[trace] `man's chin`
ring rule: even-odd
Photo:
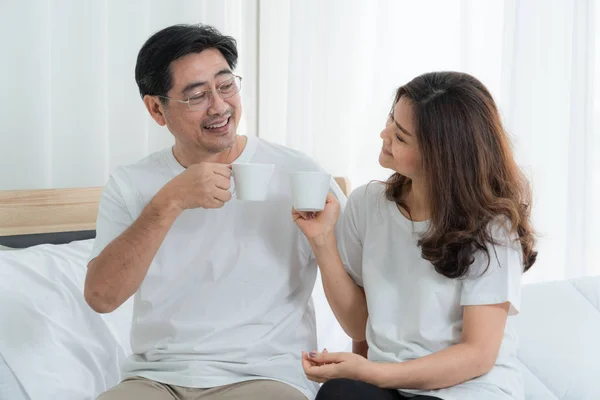
[[[235,143],[236,135],[234,130],[225,134],[220,135],[204,134],[202,142],[207,151],[214,154],[220,153],[231,149]]]

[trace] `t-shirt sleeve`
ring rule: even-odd
[[[477,255],[469,273],[462,286],[461,301],[461,306],[474,305],[484,305],[499,304],[510,301],[509,315],[515,315],[519,313],[521,297],[521,279],[523,272],[523,261],[521,247],[516,235],[508,235],[508,229],[497,227],[493,231],[492,236],[498,244],[494,245],[488,245],[489,257],[489,268],[487,256],[482,252]],[[487,271],[483,272],[487,266]]]
[[[362,270],[362,265],[363,247],[361,238],[358,227],[359,223],[359,214],[360,204],[357,204],[358,197],[353,193],[348,200],[344,211],[340,213],[340,217],[336,229],[336,236],[338,239],[338,246],[343,263],[346,270],[356,284],[363,287]]]
[[[92,260],[99,255],[108,244],[121,234],[133,223],[133,219],[127,207],[121,191],[114,177],[111,176],[104,189],[100,199],[97,219],[96,224],[96,235],[88,262]]]

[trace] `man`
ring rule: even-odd
[[[175,25],[162,30],[150,37],[139,52],[135,73],[141,96],[150,115],[161,126],[166,126],[175,138],[175,145],[151,155],[136,164],[117,168],[112,174],[102,195],[97,223],[97,235],[89,263],[85,286],[85,297],[91,308],[100,313],[112,312],[133,295],[134,305],[131,338],[133,353],[123,367],[124,381],[99,396],[100,400],[142,399],[149,400],[186,399],[302,399],[315,397],[317,386],[306,378],[301,365],[301,352],[316,349],[316,327],[311,295],[317,272],[315,260],[307,242],[292,220],[289,172],[319,170],[316,162],[299,152],[252,137],[238,136],[236,130],[241,116],[240,91],[241,78],[234,74],[238,55],[235,40],[208,26]],[[246,202],[232,198],[230,164],[234,162],[273,163],[275,168],[267,200],[263,202]],[[331,191],[345,203],[341,189],[332,181]]]

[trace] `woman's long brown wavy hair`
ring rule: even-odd
[[[515,162],[509,139],[502,125],[499,113],[491,94],[479,80],[467,74],[455,72],[434,72],[419,76],[397,90],[394,105],[401,98],[408,99],[412,106],[417,140],[419,144],[431,208],[430,228],[419,240],[423,258],[429,261],[434,265],[437,272],[449,278],[458,278],[466,275],[478,251],[483,251],[487,256],[489,268],[490,256],[487,244],[498,244],[491,236],[490,223],[503,216],[510,222],[511,233],[517,233],[522,249],[525,272],[534,264],[538,253],[534,249],[535,239],[530,220],[531,195],[528,181]],[[403,198],[411,183],[410,179],[395,172],[386,182],[386,197],[411,213]]]

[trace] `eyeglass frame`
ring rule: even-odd
[[[234,74],[232,74],[232,78],[226,81],[221,83],[218,88],[208,90],[204,90],[196,92],[191,95],[185,100],[177,99],[166,96],[157,95],[157,97],[175,101],[182,103],[187,104],[191,110],[200,110],[209,108],[212,104],[213,98],[213,92],[217,92],[219,96],[223,99],[230,98],[239,93],[241,90],[242,77]],[[210,100],[207,106],[199,108],[194,108],[190,103],[190,99],[195,96],[196,96],[202,93],[210,93]],[[235,80],[237,77],[239,80],[239,87],[238,91],[234,93],[225,98],[221,92],[221,87],[225,84],[230,80]]]

